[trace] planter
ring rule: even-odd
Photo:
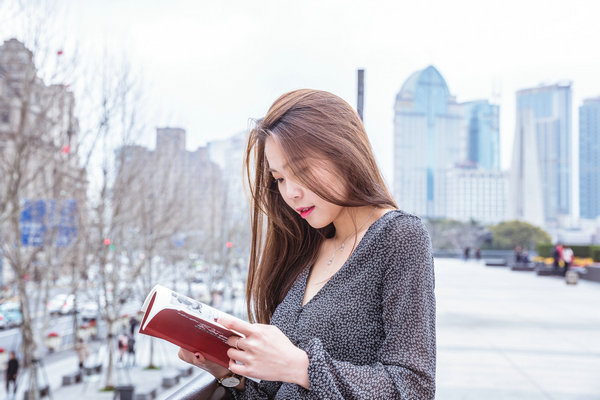
[[[78,337],[82,339],[87,342],[91,335],[91,328],[87,327],[85,328],[80,328],[78,333]]]
[[[94,325],[93,325],[88,328],[90,336],[90,337],[95,339],[97,336],[97,327]]]
[[[6,365],[8,361],[9,358],[9,354],[5,349],[1,348],[0,349],[0,365]]]
[[[47,348],[51,351],[56,351],[62,343],[62,339],[58,334],[54,333],[51,333],[46,336],[44,343],[46,347]]]

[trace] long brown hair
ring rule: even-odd
[[[270,172],[264,153],[266,137],[273,137],[281,147],[291,171],[304,186],[330,203],[347,207],[371,205],[382,207],[397,207],[389,192],[379,171],[364,127],[357,113],[342,99],[328,92],[305,89],[286,93],[276,100],[263,119],[257,121],[249,136],[245,165],[252,201],[251,213],[252,237],[246,297],[250,322],[269,323],[275,309],[282,300],[302,269],[315,261],[320,245],[324,239],[335,235],[335,229],[332,224],[319,230],[313,228],[285,203]],[[336,193],[314,176],[315,165],[319,168],[332,168],[331,173],[344,184],[345,193]]]

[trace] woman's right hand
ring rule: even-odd
[[[212,374],[215,378],[219,379],[229,374],[230,372],[228,369],[216,363],[210,361],[205,358],[202,354],[198,352],[194,353],[184,349],[180,348],[178,355],[180,359],[184,361],[200,368]]]

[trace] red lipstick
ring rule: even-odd
[[[298,208],[297,211],[300,212],[301,217],[303,218],[307,218],[311,213],[314,209],[314,205],[310,207]]]

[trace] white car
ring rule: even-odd
[[[5,329],[9,327],[7,321],[7,320],[4,316],[4,315],[0,313],[0,329]]]
[[[50,314],[60,314],[64,315],[73,312],[74,298],[74,294],[58,294],[51,299],[47,304],[47,309]]]
[[[80,309],[79,314],[80,318],[85,322],[94,321],[92,320],[97,320],[99,315],[99,311],[98,304],[94,302],[85,302]]]

